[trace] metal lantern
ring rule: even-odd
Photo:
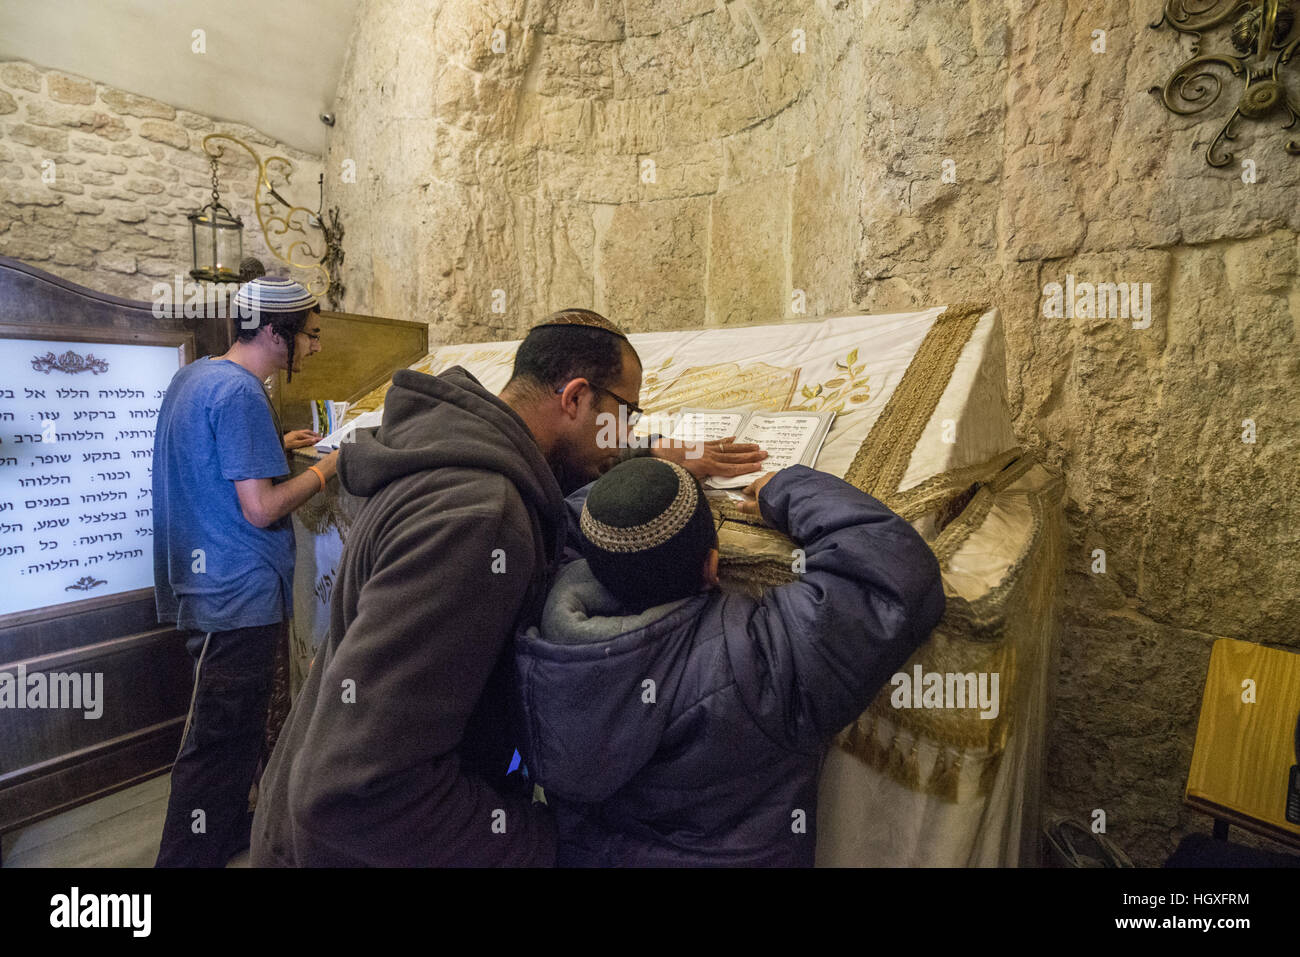
[[[219,200],[217,158],[211,155],[212,177],[212,198],[210,203],[188,215],[191,229],[193,268],[190,273],[195,280],[217,282],[240,282],[239,270],[242,257],[242,234],[243,224],[241,218],[232,214]]]

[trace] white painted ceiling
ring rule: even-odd
[[[284,143],[319,155],[325,152],[327,128],[318,120],[321,113],[330,112],[359,0],[0,0],[0,59],[20,59],[73,74],[215,118],[243,122]],[[206,54],[192,53],[193,30],[205,30]]]

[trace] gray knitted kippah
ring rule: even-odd
[[[712,516],[697,480],[681,466],[648,456],[631,459],[616,466],[594,483],[584,505],[580,521],[584,553],[595,577],[627,605],[641,607],[667,602],[697,592],[701,587],[704,556],[717,541]]]

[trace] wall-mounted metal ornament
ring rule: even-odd
[[[332,309],[337,310],[344,288],[337,278],[339,265],[343,259],[341,244],[343,230],[338,218],[338,208],[331,210],[327,221],[323,208],[323,173],[320,178],[321,206],[316,212],[290,203],[279,194],[271,181],[270,170],[283,177],[284,184],[290,183],[295,166],[288,158],[276,155],[263,160],[248,144],[230,134],[214,133],[203,137],[202,148],[215,162],[223,155],[224,147],[216,141],[227,140],[243,148],[252,158],[257,168],[254,209],[269,250],[277,259],[294,268],[314,273],[304,284],[314,296],[328,296]],[[308,236],[307,227],[321,230],[320,247]]]
[[[52,371],[74,374],[88,371],[95,375],[109,372],[108,362],[91,354],[82,355],[71,350],[69,350],[58,356],[52,351],[48,351],[44,356],[36,356],[31,359],[31,366],[33,370],[47,375]]]
[[[90,590],[100,585],[107,584],[106,580],[97,579],[89,575],[81,577],[78,581],[71,585],[65,587],[65,591],[70,590]]]
[[[1235,139],[1242,120],[1262,121],[1274,116],[1290,118],[1281,129],[1294,129],[1300,115],[1284,84],[1281,73],[1300,48],[1300,34],[1293,9],[1286,0],[1167,0],[1161,21],[1150,25],[1155,30],[1166,23],[1178,32],[1193,36],[1192,57],[1179,66],[1164,85],[1150,88],[1153,93],[1159,93],[1166,108],[1179,115],[1191,115],[1207,109],[1218,100],[1224,84],[1215,68],[1229,71],[1233,78],[1245,78],[1245,85],[1235,109],[1206,149],[1206,161],[1215,168],[1231,165],[1236,157],[1226,146]],[[1203,32],[1231,23],[1228,39],[1240,55],[1223,52],[1201,53]],[[1291,140],[1283,146],[1290,155],[1300,155],[1300,140]]]

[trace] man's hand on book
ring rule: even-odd
[[[761,490],[778,472],[773,471],[764,474],[743,489],[742,493],[747,496],[752,496],[752,501],[748,500],[736,504],[737,509],[744,513],[761,517],[758,500],[758,495]]]
[[[321,434],[305,429],[301,429],[286,433],[283,437],[284,448],[289,451],[313,445],[322,440]]]
[[[702,443],[663,438],[656,441],[652,452],[655,456],[680,465],[701,481],[712,476],[728,478],[756,471],[768,454],[755,444],[736,443],[734,435],[721,439]]]

